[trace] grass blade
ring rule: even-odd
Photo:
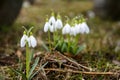
[[[47,45],[43,42],[42,41],[42,45],[45,50],[49,52],[49,49]]]
[[[31,80],[36,74],[48,64],[48,63],[47,61],[44,65],[40,66],[41,67],[37,70],[39,71],[37,71],[32,75],[31,75],[29,79]]]
[[[21,75],[23,79],[23,80],[27,80],[25,73],[24,75],[22,71],[16,70],[12,68],[8,68],[19,75]]]
[[[85,45],[81,45],[80,47],[79,45],[77,52],[74,54],[76,55],[80,53],[85,47]]]
[[[34,65],[33,63],[31,70],[30,68],[29,76],[29,78],[32,74],[39,61],[39,57],[38,56],[35,60]]]

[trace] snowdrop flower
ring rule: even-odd
[[[20,44],[21,47],[25,47],[25,46],[28,42],[29,47],[33,47],[33,48],[37,45],[37,41],[36,41],[35,37],[33,37],[32,33],[30,33],[30,37],[27,36],[25,31],[21,39]]]
[[[82,22],[81,27],[82,25],[83,31],[83,33],[87,33],[87,35],[90,31],[88,25],[87,26],[86,22]]]
[[[75,24],[76,34],[80,33],[79,27],[80,28],[79,24]]]
[[[29,46],[29,47],[33,47],[33,48],[37,46],[37,41],[33,35],[32,34],[29,38],[29,41],[28,39],[29,42],[28,41]]]
[[[83,34],[85,31],[84,25],[83,27],[81,23],[77,25],[80,27],[78,28],[79,32],[79,33]]]
[[[71,27],[70,31],[70,35],[76,36],[77,35],[76,30],[76,28],[75,27]]]
[[[50,28],[49,26],[50,32],[52,32],[56,31],[55,25],[56,21],[55,16],[54,18],[54,13],[52,13],[52,15],[49,20]]]
[[[55,23],[55,28],[57,29],[61,29],[63,26],[63,24],[60,18],[60,15],[57,16],[57,21]]]
[[[63,27],[62,32],[62,34],[69,34],[71,29],[70,25],[68,23]]]
[[[49,30],[50,26],[50,25],[48,21],[48,18],[44,26],[44,32],[47,32]]]
[[[23,47],[25,46],[27,41],[28,41],[28,35],[27,37],[26,33],[25,31],[20,41],[20,46]]]
[[[52,15],[49,20],[50,25],[55,25],[56,19],[55,21],[54,13],[52,13]]]

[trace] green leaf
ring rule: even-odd
[[[43,42],[42,45],[45,50],[49,52],[49,49],[47,45]]]
[[[75,41],[71,43],[71,45],[76,46],[77,46],[77,43]]]
[[[23,80],[27,80],[26,76],[22,71],[16,70],[12,68],[9,67],[9,69],[16,73],[17,73],[17,74],[22,76]]]
[[[31,52],[29,60],[30,58],[30,62],[31,62],[33,58],[33,54],[34,54],[32,50]]]
[[[75,55],[75,54],[77,51],[77,45],[72,45],[70,48],[70,52]]]
[[[61,48],[61,52],[63,52],[67,50],[67,44],[64,42]]]
[[[60,47],[60,43],[61,43],[59,40],[58,42],[55,46],[55,50],[59,45]]]
[[[38,56],[35,60],[34,65],[33,63],[31,70],[30,68],[29,77],[30,77],[33,72],[39,61],[39,57]]]
[[[19,71],[22,71],[23,66],[23,62],[22,64],[20,57],[19,59],[19,62],[20,66],[19,67]]]
[[[29,80],[30,80],[42,69],[49,63],[47,61],[44,65],[39,67],[38,71],[37,71],[32,75],[30,76]]]
[[[74,54],[76,55],[82,51],[85,47],[85,45],[80,45],[82,46],[79,46],[76,53]]]
[[[27,35],[29,35],[31,31],[34,27],[32,27],[27,31]]]

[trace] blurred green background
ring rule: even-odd
[[[91,31],[89,35],[87,35],[87,40],[85,40],[88,46],[87,51],[91,51],[89,52],[96,51],[105,51],[109,53],[118,53],[120,50],[120,37],[119,39],[120,31],[120,22],[118,21],[114,21],[114,19],[110,18],[98,17],[99,14],[96,14],[99,13],[100,13],[101,7],[96,6],[96,2],[92,0],[33,0],[35,1],[30,3],[30,1],[25,0],[20,4],[22,4],[20,9],[12,25],[11,24],[9,25],[7,24],[0,27],[1,28],[0,31],[1,35],[0,36],[0,47],[1,47],[0,51],[1,51],[9,47],[10,48],[11,48],[17,44],[18,47],[19,45],[19,40],[22,35],[22,31],[23,32],[22,26],[29,27],[33,26],[35,27],[34,30],[35,36],[37,36],[39,40],[39,41],[43,41],[45,36],[43,36],[43,28],[45,21],[46,15],[50,16],[51,14],[52,9],[56,14],[59,13],[61,14],[63,20],[65,20],[65,16],[72,18],[76,16],[78,16],[82,14],[84,15],[86,19]],[[95,14],[97,8],[99,10]],[[6,13],[9,15],[10,11],[9,13]],[[98,1],[100,0],[95,0]],[[16,4],[17,6],[17,3]]]

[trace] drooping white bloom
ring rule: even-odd
[[[90,31],[89,28],[86,23],[87,22],[81,22],[83,23],[79,23],[77,27],[76,25],[76,29],[77,33],[81,33],[82,34],[87,33],[87,35]]]
[[[29,38],[28,42],[29,46],[29,47],[33,47],[33,48],[37,46],[37,41],[33,35],[32,34]]]
[[[80,25],[85,29],[83,29],[83,33],[87,33],[87,35],[90,31],[88,25],[87,26],[86,22],[84,22]]]
[[[50,25],[55,25],[55,23],[56,21],[54,16],[51,16],[49,20]]]
[[[20,42],[20,46],[23,47],[26,45],[26,41],[28,41],[28,36],[25,34],[24,34],[21,39]]]
[[[85,31],[84,25],[83,27],[81,23],[79,24],[78,25],[78,33],[79,33],[83,34]]]
[[[50,26],[49,22],[46,22],[44,26],[44,32],[47,32],[48,31]]]
[[[62,34],[69,34],[71,30],[70,24],[69,26],[68,22],[63,28],[62,30]]]
[[[37,41],[36,40],[32,35],[29,37],[25,34],[24,33],[21,39],[20,44],[21,47],[25,47],[25,46],[27,43],[29,47],[33,47],[33,48],[37,45]]]
[[[57,19],[57,21],[55,23],[55,28],[57,29],[61,29],[63,27],[63,23],[62,23],[61,19]]]
[[[52,32],[56,31],[55,25],[56,21],[54,16],[53,13],[49,20],[50,28],[49,26],[50,32]]]
[[[44,32],[47,32],[49,30],[50,26],[49,22],[46,22],[44,26]]]

